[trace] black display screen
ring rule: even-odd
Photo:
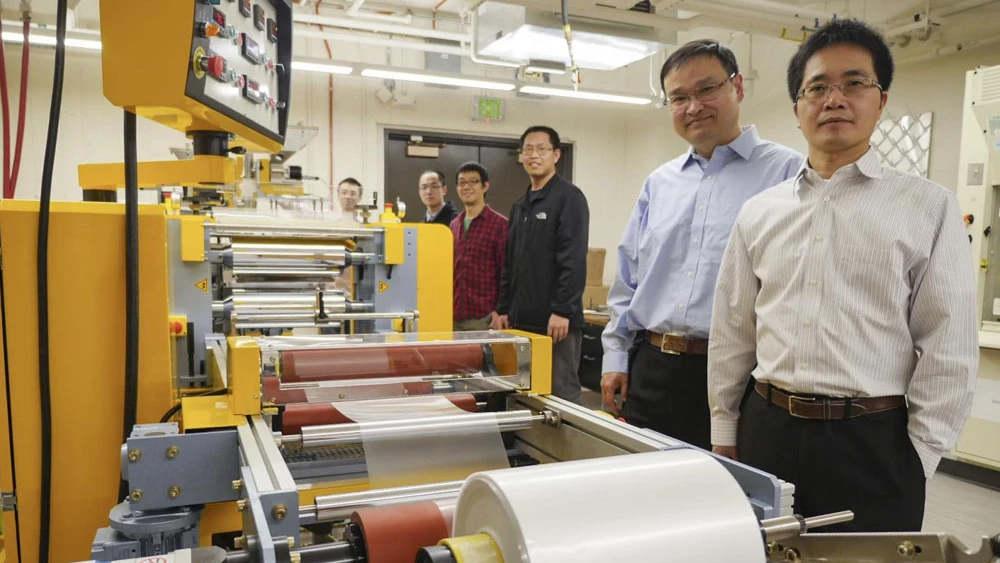
[[[239,9],[240,13],[246,17],[251,17],[251,0],[239,0]]]
[[[265,12],[263,7],[258,4],[254,4],[253,9],[254,24],[257,29],[261,30],[265,30],[265,21],[266,17]]]
[[[213,9],[213,19],[220,27],[225,28],[226,26],[226,17],[225,13],[218,9]]]
[[[243,33],[242,46],[242,53],[244,57],[255,65],[260,63],[260,49],[258,44],[247,35]]]
[[[244,94],[246,98],[254,103],[260,104],[264,102],[263,94],[260,92],[258,83],[248,78],[245,79]]]
[[[267,19],[267,36],[269,40],[273,43],[277,43],[278,39],[278,31],[277,22],[273,19]]]

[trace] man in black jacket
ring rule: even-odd
[[[424,223],[436,223],[448,226],[459,213],[453,204],[444,200],[447,190],[445,177],[443,173],[433,170],[427,170],[421,176],[419,182],[419,193],[421,200],[427,208],[424,219]]]
[[[559,134],[548,126],[532,126],[521,137],[522,163],[531,180],[530,189],[512,206],[506,249],[506,260],[497,308],[498,315],[491,328],[501,329],[509,327],[549,335],[553,340],[552,394],[579,404],[581,389],[578,374],[584,321],[582,297],[586,281],[586,257],[588,248],[589,210],[585,196],[579,188],[556,174],[556,165],[561,155]]]

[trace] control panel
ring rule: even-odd
[[[276,135],[283,134],[287,114],[290,80],[290,58],[281,57],[282,36],[279,26],[279,15],[276,5],[269,0],[198,0],[194,12],[194,33],[192,37],[190,72],[188,76],[186,94],[192,98],[242,121],[249,121],[254,126]],[[290,52],[290,37],[286,42]]]

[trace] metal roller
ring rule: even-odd
[[[535,422],[543,422],[551,419],[551,415],[546,413],[533,414],[528,409],[495,413],[477,413],[365,423],[365,432],[383,432],[390,433],[398,431],[436,433],[463,433],[469,426],[488,420],[495,420],[500,432],[507,432],[529,429]],[[359,443],[363,441],[362,424],[338,424],[306,427],[302,428],[301,434],[282,435],[281,444],[292,444],[304,447],[319,447]]]
[[[338,410],[334,403],[330,402],[296,403],[287,405],[282,415],[282,432],[290,434],[299,433],[304,427],[324,425],[348,424],[356,422]],[[479,406],[474,395],[469,393],[455,393],[443,396],[452,404],[468,412],[476,412]]]
[[[333,495],[319,496],[315,498],[315,505],[300,506],[300,519],[307,521],[323,522],[348,519],[356,510],[371,507],[383,507],[425,501],[455,499],[464,481],[448,481],[444,482],[373,490]]]
[[[426,376],[438,374],[474,374],[483,371],[485,358],[482,344],[427,344],[416,346],[394,346],[350,347],[313,350],[291,350],[280,353],[282,382],[297,382],[374,378]]]

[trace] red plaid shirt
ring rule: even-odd
[[[483,211],[471,221],[468,231],[464,230],[465,211],[461,212],[450,224],[454,239],[454,289],[453,312],[454,322],[482,318],[495,311],[499,295],[500,284],[504,265],[508,226],[508,219],[486,205]]]

